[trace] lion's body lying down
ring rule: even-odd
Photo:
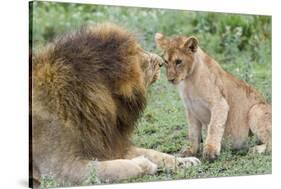
[[[164,163],[168,167],[176,166],[178,162],[190,163],[196,160],[191,158],[182,158],[176,161],[174,157],[163,153],[141,149],[132,146],[129,139],[136,122],[146,105],[145,93],[148,86],[156,80],[161,62],[160,58],[154,54],[148,53],[141,49],[132,34],[114,25],[106,24],[93,27],[85,27],[77,32],[69,34],[64,37],[58,39],[33,55],[32,60],[32,105],[31,109],[32,125],[32,142],[31,146],[32,162],[31,177],[36,184],[41,177],[45,175],[52,176],[61,183],[79,184],[90,176],[93,169],[97,170],[97,176],[104,180],[116,180],[154,173],[157,167]],[[134,161],[134,158],[141,155],[145,156]]]

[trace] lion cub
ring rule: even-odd
[[[160,33],[156,33],[155,40],[158,47],[163,50],[167,79],[172,83],[178,86],[180,96],[184,104],[189,123],[189,128],[188,135],[190,142],[190,146],[184,150],[184,155],[195,155],[198,151],[200,142],[201,130],[205,128],[207,132],[206,138],[204,142],[203,157],[209,160],[213,160],[220,154],[222,139],[224,138],[229,142],[232,149],[240,149],[245,146],[250,130],[261,141],[261,145],[255,146],[252,150],[259,153],[266,151],[271,151],[272,116],[271,107],[259,93],[245,82],[235,77],[221,68],[217,62],[200,49],[198,45],[198,41],[195,37],[179,36],[172,38],[168,38]]]

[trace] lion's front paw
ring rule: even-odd
[[[137,157],[133,159],[132,160],[138,164],[142,169],[145,175],[146,174],[155,174],[157,172],[158,166],[154,163],[148,159],[143,156],[138,156],[140,157]]]
[[[204,147],[203,152],[203,158],[209,161],[209,162],[213,162],[218,156],[219,154],[219,150],[212,145],[208,144],[207,143]]]
[[[177,158],[177,167],[182,168],[187,168],[187,167],[199,165],[201,162],[200,160],[195,157],[187,157],[183,158]]]

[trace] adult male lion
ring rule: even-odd
[[[178,36],[171,38],[166,37],[160,33],[156,33],[155,38],[157,46],[163,50],[167,77],[170,82],[178,86],[181,98],[185,107],[187,116],[189,121],[189,130],[188,134],[191,145],[184,151],[184,155],[194,155],[198,152],[202,128],[207,129],[207,135],[204,143],[203,156],[209,160],[213,160],[220,154],[222,139],[228,140],[232,149],[240,149],[245,146],[249,132],[250,131],[258,137],[262,144],[255,146],[252,150],[260,153],[266,151],[271,151],[271,134],[272,130],[271,115],[271,105],[253,88],[243,81],[235,77],[221,68],[219,64],[206,53],[198,46],[198,40],[192,36]]]
[[[162,60],[156,55],[145,51],[140,47],[132,34],[117,26],[109,24],[102,24],[95,27],[91,26],[84,27],[78,31],[57,39],[32,56],[32,100],[31,115],[32,119],[31,158],[32,162],[31,177],[38,184],[40,177],[47,175],[53,177],[56,181],[73,185],[79,184],[89,177],[94,169],[98,178],[104,181],[115,181],[143,175],[155,173],[157,166],[171,168],[182,166],[186,167],[200,162],[195,158],[179,158],[166,154],[133,146],[130,141],[130,136],[146,104],[145,96],[147,87],[156,80],[159,75],[159,67]]]

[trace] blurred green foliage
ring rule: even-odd
[[[180,35],[194,35],[199,39],[200,47],[219,62],[222,67],[234,75],[246,81],[256,87],[271,103],[271,17],[265,16],[261,16],[200,12],[181,10],[172,10],[140,8],[64,3],[44,2],[34,2],[32,6],[31,17],[32,47],[35,49],[43,45],[66,32],[77,29],[82,25],[89,24],[95,24],[105,22],[111,22],[125,27],[135,33],[144,49],[155,52],[160,53],[156,48],[153,38],[156,32],[161,32],[169,36]],[[186,144],[187,126],[184,110],[176,89],[166,81],[163,73],[161,79],[154,84],[150,89],[148,106],[143,116],[140,120],[134,136],[132,140],[135,144],[146,148],[150,148],[170,153],[176,153]],[[183,178],[194,178],[220,176],[242,175],[271,173],[271,155],[265,155],[255,158],[251,155],[242,156],[238,155],[229,155],[229,151],[223,151],[220,159],[214,164],[205,163],[204,165],[194,168],[174,173],[165,172],[158,175],[142,177],[131,181],[141,181]],[[53,180],[46,180],[44,187],[52,186]]]

